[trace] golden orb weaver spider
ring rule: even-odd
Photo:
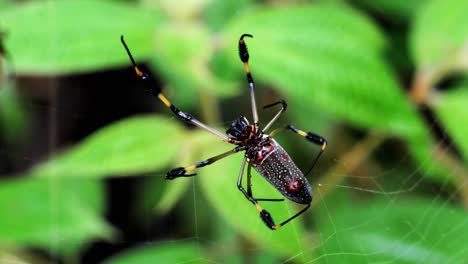
[[[231,125],[224,134],[206,125],[195,118],[191,114],[181,111],[170,102],[156,84],[155,80],[147,73],[140,71],[122,35],[121,41],[126,50],[138,78],[146,83],[149,90],[167,107],[177,116],[184,121],[199,127],[213,134],[228,143],[236,145],[234,149],[186,167],[178,167],[167,172],[164,179],[171,180],[180,177],[194,177],[196,173],[186,174],[198,168],[209,165],[226,157],[245,150],[244,158],[241,164],[240,172],[237,182],[237,187],[259,212],[262,220],[269,229],[276,230],[303,213],[310,207],[312,200],[312,189],[306,177],[314,167],[327,145],[327,141],[322,137],[316,134],[300,130],[291,124],[273,130],[269,135],[265,132],[272,126],[287,108],[286,102],[282,100],[265,106],[267,108],[281,104],[281,108],[271,120],[261,130],[259,122],[254,90],[254,81],[250,71],[249,62],[249,55],[244,37],[254,37],[249,34],[243,34],[239,40],[239,55],[244,67],[249,85],[253,118],[253,124],[250,124],[247,118],[243,116],[233,121]],[[269,213],[259,205],[258,201],[284,201],[284,199],[264,199],[252,197],[251,180],[251,166],[264,177],[271,185],[285,197],[294,202],[307,205],[302,210],[277,225]],[[310,142],[322,146],[311,167],[305,175],[296,165],[288,154],[273,138],[278,132],[289,130],[303,137]],[[243,187],[242,182],[246,165],[247,163],[247,191]]]

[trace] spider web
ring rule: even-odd
[[[314,194],[313,207],[294,221],[307,221],[307,234],[314,237],[312,245],[306,245],[298,240],[304,250],[293,254],[277,256],[260,244],[251,241],[233,231],[229,225],[216,211],[202,192],[197,178],[179,180],[189,182],[189,186],[181,203],[189,204],[182,209],[184,214],[182,224],[191,223],[193,228],[184,229],[181,225],[180,215],[172,215],[166,216],[170,229],[165,238],[160,237],[155,241],[142,242],[141,240],[121,240],[113,245],[137,247],[141,245],[175,245],[191,242],[196,244],[204,262],[240,261],[237,255],[243,254],[247,262],[253,262],[258,259],[284,263],[335,263],[340,259],[345,259],[352,263],[354,257],[363,258],[374,263],[458,263],[459,258],[448,259],[444,256],[437,258],[437,253],[426,252],[419,244],[431,237],[431,229],[437,229],[439,216],[445,213],[447,209],[452,208],[458,194],[449,181],[442,183],[433,194],[421,193],[417,190],[427,184],[427,180],[423,175],[430,173],[428,167],[423,164],[409,172],[403,172],[398,168],[405,167],[414,159],[407,153],[385,170],[378,170],[367,173],[354,172],[347,163],[339,158],[325,154],[319,162],[328,164],[338,169],[327,174],[327,169],[320,164],[318,173],[308,177],[313,185]],[[425,199],[434,205],[423,211],[420,219],[424,220],[423,233],[417,227],[421,222],[414,222],[413,216],[404,217],[399,221],[409,229],[402,233],[397,233],[393,240],[386,242],[386,247],[370,249],[370,245],[358,245],[358,248],[349,246],[348,236],[362,237],[377,244],[382,237],[372,237],[372,234],[363,234],[362,230],[374,226],[376,222],[382,223],[383,228],[394,228],[394,219],[381,219],[378,213],[359,222],[342,223],[344,215],[349,218],[349,213],[343,213],[344,209],[336,201],[347,201],[339,197],[341,194],[353,197],[352,203],[360,204],[355,211],[359,213],[375,199],[380,200],[377,209],[383,211],[390,210],[401,201],[412,195],[420,197],[426,195]],[[57,146],[56,126],[60,123],[57,113],[68,111],[63,108],[47,107],[51,122],[48,131],[48,150],[55,150]],[[449,237],[468,228],[468,217],[464,220],[444,231],[445,236],[430,242],[436,247],[442,243],[446,243],[445,237]],[[213,223],[215,228],[228,229],[228,239],[210,236],[210,230],[201,230],[202,226],[206,227],[205,221],[223,221],[222,225]],[[403,180],[392,188],[386,187],[385,180],[396,174],[404,174]],[[362,167],[369,163],[370,154],[356,167]],[[55,222],[57,210],[50,210],[50,220]],[[27,161],[32,161],[36,159],[26,155],[18,158]],[[245,210],[254,210],[247,201],[243,201]],[[50,190],[52,196],[59,191],[51,183]],[[411,240],[406,244],[407,238],[417,234],[420,240]],[[339,178],[339,183],[327,183],[328,178]],[[390,254],[379,260],[374,256]],[[88,118],[86,115],[78,114],[78,119]],[[466,249],[458,252],[461,256],[466,255]],[[236,189],[234,175],[231,188]],[[199,257],[185,261],[200,261]],[[291,216],[295,211],[291,209],[287,211]],[[239,192],[238,200],[245,199]],[[53,101],[58,100],[54,90]],[[316,175],[327,175],[320,178],[314,178]],[[223,166],[221,161],[213,166]],[[214,230],[221,235],[224,230]],[[454,168],[448,174],[454,174],[456,169]],[[359,184],[359,181],[367,181],[367,184]],[[3,152],[1,155],[9,156],[11,154]],[[262,180],[256,173],[253,177]],[[226,122],[223,127],[227,127],[230,122]],[[227,173],[237,175],[237,171]],[[168,183],[164,188],[172,188]],[[56,245],[61,240],[57,236]],[[329,149],[335,145],[331,142]],[[245,225],[246,230],[252,228]],[[273,231],[270,236],[276,236]],[[349,201],[343,205],[350,205]],[[35,102],[30,104],[38,106]],[[185,210],[192,207],[191,211]]]
[[[234,231],[231,239],[224,240],[212,236],[206,228],[206,221],[214,220],[224,222],[220,224],[213,224],[213,227],[232,229],[212,206],[202,190],[198,178],[208,176],[202,175],[188,179],[177,179],[189,185],[183,198],[178,204],[184,204],[182,224],[191,223],[193,228],[188,228],[188,234],[181,225],[180,215],[163,216],[169,223],[169,239],[160,238],[144,242],[140,240],[121,240],[115,245],[132,247],[145,246],[178,245],[188,243],[195,243],[202,258],[198,257],[191,261],[214,262],[237,259],[236,255],[242,254],[254,260],[263,258],[284,263],[337,263],[341,258],[351,262],[365,260],[369,262],[386,263],[462,263],[457,255],[450,258],[437,252],[428,252],[427,239],[431,242],[435,248],[446,242],[447,237],[455,236],[459,232],[464,232],[468,227],[468,218],[452,226],[435,240],[431,230],[437,229],[443,214],[451,210],[459,197],[451,182],[447,181],[430,187],[437,190],[427,193],[428,180],[424,176],[436,165],[427,161],[430,165],[421,164],[411,171],[403,172],[399,169],[415,161],[407,151],[399,158],[392,157],[392,164],[383,169],[378,169],[362,172],[362,168],[375,165],[370,164],[375,155],[375,151],[385,147],[381,146],[382,141],[378,141],[356,166],[346,159],[325,153],[312,174],[308,176],[314,191],[313,207],[294,221],[306,222],[306,234],[314,237],[312,244],[305,245],[303,241],[296,241],[305,249],[294,254],[276,256],[262,245],[245,238]],[[372,207],[375,200],[380,201],[374,209],[386,212],[406,201],[409,197],[424,198],[431,206],[420,212],[421,216],[416,218],[412,215],[399,214],[399,219],[381,219],[389,214],[372,214],[368,217],[357,217],[358,222],[343,223],[342,217],[349,217],[349,210],[338,204],[343,201],[345,206],[352,206],[356,213],[366,212],[365,207]],[[361,237],[367,241],[375,241],[377,246],[372,249],[372,245],[366,244],[350,247],[349,236]],[[389,241],[382,241],[383,237],[368,232],[374,228],[389,228]],[[395,229],[395,220],[405,227],[405,232],[392,235],[391,229]],[[245,210],[254,210],[239,191],[238,199],[243,203]],[[393,186],[386,184],[386,180],[399,174],[401,180]],[[236,172],[230,172],[222,176],[232,178],[231,188],[235,189]],[[56,120],[56,114],[62,110],[51,106],[48,110],[52,118]],[[55,149],[55,133],[50,132],[50,149]],[[52,221],[58,217],[52,207],[50,216]],[[254,173],[253,178],[256,187],[255,179],[264,181],[259,174]],[[49,189],[52,195],[57,192],[56,187],[52,184]],[[288,206],[288,214],[293,215],[296,211]],[[312,156],[313,150],[299,154]],[[466,255],[466,250],[459,250],[458,254],[462,256]],[[223,160],[211,166],[223,166]],[[452,168],[448,174],[456,174],[456,168]],[[333,141],[329,144],[328,152],[334,147]],[[170,189],[172,185],[166,182],[164,188]],[[285,139],[280,137],[277,141],[281,144]],[[308,165],[298,163],[299,167],[304,168]],[[30,156],[24,156],[20,159],[29,160]],[[263,192],[254,188],[254,193]],[[215,255],[205,253],[216,251]],[[271,236],[275,236],[275,232],[271,230]],[[290,153],[294,157],[299,153]],[[341,194],[348,198],[340,198]],[[415,235],[419,239],[411,239]],[[57,244],[61,240],[57,237]],[[353,146],[348,151],[352,152]],[[186,208],[192,208],[189,212]]]
[[[414,159],[408,152],[395,161],[389,168],[361,175],[341,160],[324,155],[321,162],[325,159],[334,159],[332,166],[339,168],[318,179],[309,178],[313,185],[315,195],[313,208],[307,214],[321,214],[322,220],[315,220],[315,226],[310,227],[307,231],[318,236],[315,244],[302,246],[313,252],[312,256],[304,251],[300,251],[287,257],[281,258],[282,263],[293,263],[297,262],[314,263],[338,263],[345,259],[352,262],[360,263],[363,259],[369,262],[388,263],[464,263],[459,260],[466,254],[466,249],[461,249],[453,256],[448,256],[432,250],[428,243],[432,244],[436,250],[440,244],[446,243],[447,237],[456,236],[457,232],[465,232],[468,226],[468,218],[453,225],[439,236],[433,236],[431,230],[437,229],[440,222],[446,212],[452,210],[458,194],[449,180],[435,186],[424,175],[431,172],[434,163],[426,160],[429,164],[421,164],[411,171],[403,172],[398,168],[408,166],[408,163],[414,163]],[[338,196],[342,193],[359,197],[365,201],[356,201],[355,197],[351,203],[359,204],[355,209],[357,213],[364,211],[367,206],[375,206],[374,210],[388,212],[383,214],[372,214],[366,218],[360,217],[360,222],[343,223],[341,219],[343,215],[342,207],[336,205],[336,201],[329,196]],[[216,240],[206,240],[204,232],[198,230],[199,217],[197,211],[202,205],[198,202],[200,193],[197,189],[197,181],[193,178],[193,211],[195,231],[193,236],[185,237],[200,243],[201,250],[211,243],[216,244]],[[418,211],[419,217],[411,214],[398,213],[398,219],[380,219],[389,215],[394,208],[399,208],[399,203],[403,203],[408,199],[424,199],[429,205]],[[363,237],[368,241],[375,241],[376,246],[368,245],[361,245],[357,248],[339,244],[349,244],[349,236]],[[403,174],[401,181],[392,186],[385,186],[385,180],[397,174]],[[389,229],[389,237],[378,237],[382,234],[370,234],[368,229],[372,230],[375,227]],[[256,244],[249,249],[250,253],[262,254],[263,246]],[[357,167],[365,167],[373,156],[372,150]],[[340,183],[326,183],[328,178],[341,178]],[[392,234],[391,230],[402,224],[404,232],[399,231]],[[364,180],[368,182],[364,187],[360,184],[355,183]],[[327,195],[321,191],[325,188],[331,189]],[[448,174],[456,173],[456,168],[452,168]],[[326,225],[327,232],[320,229],[322,225]],[[379,200],[377,206],[373,205],[374,200]],[[427,193],[427,188],[437,189]],[[289,210],[289,215],[293,215],[295,211]],[[405,211],[412,208],[403,206]],[[246,201],[246,211],[250,204]],[[380,149],[380,143],[374,147]],[[233,247],[228,243],[225,247]],[[311,220],[306,216],[302,215],[307,220]],[[349,212],[343,216],[349,217]],[[214,248],[224,248],[218,245]],[[257,174],[252,177],[261,177]],[[444,144],[442,139],[439,144]],[[212,166],[223,166],[219,164]],[[417,239],[412,238],[417,235]]]
[[[451,259],[436,252],[428,252],[427,239],[435,247],[447,242],[445,237],[450,237],[468,227],[468,218],[443,231],[437,239],[431,234],[440,224],[438,219],[453,207],[456,200],[459,199],[457,189],[462,189],[467,184],[455,187],[449,181],[429,186],[433,191],[427,191],[429,180],[423,176],[430,173],[435,164],[428,161],[409,171],[401,170],[414,162],[413,158],[407,151],[399,158],[391,157],[391,165],[366,171],[364,169],[379,161],[370,162],[382,146],[383,141],[376,136],[369,151],[361,161],[350,160],[345,155],[338,157],[332,151],[334,144],[330,142],[329,147],[320,160],[319,164],[308,178],[313,186],[314,196],[312,208],[295,220],[311,222],[305,229],[305,234],[314,237],[314,243],[304,250],[288,255],[275,256],[269,249],[239,235],[219,214],[207,199],[196,177],[189,179],[180,179],[173,182],[186,181],[189,185],[184,197],[179,203],[175,210],[182,208],[184,215],[179,214],[166,216],[170,229],[166,234],[169,238],[150,240],[146,242],[129,240],[119,241],[118,245],[132,246],[147,245],[176,245],[187,242],[196,244],[204,262],[213,262],[236,259],[235,255],[242,254],[254,260],[258,258],[285,263],[335,263],[339,259],[347,259],[353,263],[353,258],[366,259],[370,262],[387,263],[459,263],[460,258],[455,255]],[[373,237],[369,230],[373,231],[376,222],[379,228],[395,229],[395,219],[381,219],[389,214],[372,214],[367,218],[359,218],[359,222],[343,223],[342,217],[349,217],[349,210],[356,210],[356,213],[365,212],[363,208],[372,206],[375,199],[381,202],[375,210],[390,211],[396,206],[405,202],[408,197],[422,197],[434,206],[424,208],[416,219],[410,214],[406,219],[403,213],[398,220],[408,231],[387,237],[392,241],[381,241],[383,237]],[[361,249],[349,246],[349,236],[366,238],[366,241],[375,241],[374,249],[369,244],[358,245]],[[193,220],[184,220],[194,225],[185,233],[180,231],[180,226],[176,224],[181,217]],[[49,135],[49,149],[56,149],[54,126],[57,124],[52,122]],[[232,177],[232,185],[224,187],[236,189],[235,182],[237,172],[230,171],[221,177]],[[209,232],[224,233],[219,228],[229,230],[225,240],[214,237]],[[60,108],[48,107],[52,120],[57,120],[56,114],[61,112]],[[212,224],[217,230],[206,230],[206,221],[222,221],[222,224]],[[239,191],[238,199],[242,200],[246,211],[253,209]],[[399,182],[388,185],[387,180],[398,175]],[[50,220],[57,219],[56,210],[50,209]],[[356,154],[352,146],[346,150],[351,158]],[[57,192],[56,187],[51,183],[50,190],[52,197]],[[255,187],[255,179],[264,181],[259,174],[254,173],[253,178]],[[466,250],[461,250],[457,253],[462,256],[466,255]],[[295,208],[287,211],[290,216],[295,213]],[[223,160],[211,166],[223,166]],[[456,168],[452,168],[448,174],[456,174]],[[17,157],[24,160],[31,160],[29,156]],[[281,145],[285,138],[279,137],[278,141]],[[165,188],[171,189],[172,184],[165,184]],[[418,235],[419,240],[407,239]],[[261,193],[263,190],[254,189],[254,193]],[[313,150],[299,154],[309,155]],[[445,145],[444,140],[440,140],[439,145]],[[303,169],[307,164],[298,163]],[[380,255],[384,256],[380,261],[376,261]],[[294,158],[298,153],[290,153]],[[229,121],[221,125],[229,125]],[[200,160],[207,157],[201,155]],[[210,255],[205,252],[215,252]],[[201,259],[194,258],[193,262]],[[2,155],[9,155],[3,151]],[[344,199],[339,195],[346,195]]]
[[[442,256],[438,259],[422,259],[412,258],[411,254],[405,255],[406,251],[411,251],[410,246],[418,246],[418,241],[414,241],[413,245],[402,246],[398,244],[399,241],[403,242],[413,232],[415,232],[413,227],[413,231],[397,236],[393,244],[389,244],[388,247],[372,251],[364,250],[348,251],[344,250],[327,252],[326,250],[320,255],[313,259],[305,262],[308,263],[334,263],[327,259],[330,257],[370,256],[384,254],[395,255],[382,262],[389,263],[411,262],[418,263],[424,263],[428,261],[435,263],[449,261]],[[424,180],[420,173],[423,169],[422,166],[411,173],[407,175],[407,180],[403,181],[400,187],[394,190],[387,190],[379,184],[378,178],[385,177],[386,172],[381,172],[381,174],[374,177],[365,176],[364,179],[370,179],[376,188],[365,188],[352,185],[342,184],[338,184],[334,186],[338,191],[345,189],[351,190],[358,193],[369,193],[373,196],[378,196],[385,201],[380,210],[384,211],[389,209],[398,202],[403,196],[410,195],[421,185]],[[367,219],[363,222],[358,224],[350,224],[343,228],[338,227],[335,223],[338,216],[334,217],[337,212],[330,210],[326,197],[320,200],[321,205],[326,213],[328,220],[333,228],[333,232],[324,237],[321,237],[320,247],[326,245],[329,240],[338,239],[341,233],[345,234],[356,230],[358,233],[360,228],[367,225],[371,225],[376,221],[380,221],[377,216]],[[449,183],[447,182],[441,186],[441,192],[432,198],[432,203],[438,203],[442,200],[442,206],[448,206],[449,202],[456,196],[455,192],[448,196],[442,194],[442,190],[448,187]],[[426,231],[430,232],[431,226],[439,224],[433,220],[440,212],[440,208],[434,207],[432,211],[425,211],[422,218],[428,222]],[[447,234],[455,232],[466,226],[467,222],[465,221],[456,226],[451,230],[447,230]],[[406,223],[409,227],[419,224],[409,217]],[[363,178],[362,176],[354,175],[346,175],[345,178]],[[420,234],[420,240],[426,240],[426,233]],[[320,195],[320,190],[321,184],[319,183],[317,189]],[[425,252],[421,252],[415,255],[423,256]],[[441,241],[434,241],[436,245]],[[431,254],[424,255],[428,258]]]

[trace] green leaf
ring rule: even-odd
[[[466,48],[468,45],[468,16],[465,15],[468,13],[468,2],[455,0],[434,0],[428,2],[419,12],[414,21],[411,34],[411,49],[413,57],[420,69],[428,69],[445,65],[449,67],[457,69],[461,67],[466,70],[468,66],[468,56],[466,56]]]
[[[320,257],[331,263],[370,263],[384,262],[407,263],[464,263],[468,257],[466,249],[466,238],[468,234],[468,219],[463,209],[454,207],[447,203],[437,200],[418,200],[403,196],[393,199],[377,199],[360,204],[355,202],[351,204],[343,205],[335,209],[327,208],[327,217],[322,217],[318,224],[323,240]]]
[[[253,0],[227,0],[223,1],[214,1],[210,2],[206,8],[204,13],[207,24],[210,29],[216,32],[222,30],[228,21],[234,18],[244,11],[252,4]]]
[[[399,23],[405,22],[410,19],[411,19],[413,14],[416,13],[423,4],[429,1],[421,0],[394,0],[390,1],[384,0],[355,0],[356,3],[363,5],[380,14],[392,22]]]
[[[183,129],[174,121],[154,115],[148,115],[129,118],[110,125],[92,134],[77,146],[53,159],[35,168],[32,173],[41,177],[102,177],[114,175],[125,175],[152,172],[167,166],[182,145]]]
[[[84,0],[86,1],[33,1],[0,11],[3,27],[8,34],[6,40],[6,46],[10,53],[15,65],[15,71],[19,74],[64,74],[93,71],[105,68],[129,65],[128,58],[119,39],[122,34],[134,43],[138,43],[138,49],[134,50],[135,56],[148,57],[153,51],[153,35],[159,20],[156,12],[143,9],[136,6],[120,2]]]
[[[155,179],[154,184],[155,188],[158,188],[161,195],[157,200],[156,206],[153,205],[155,210],[158,214],[162,214],[166,213],[173,208],[177,201],[179,201],[186,193],[187,189],[189,186],[190,181],[186,180],[180,180],[175,184],[171,184],[167,181],[163,183],[160,179]],[[187,137],[183,144],[183,150],[179,154],[175,164],[173,164],[173,168],[183,166],[187,166],[190,164],[194,164],[201,161],[194,157],[195,145],[199,145],[194,141],[196,141],[198,133],[207,133],[204,131],[198,131],[191,133],[187,133]],[[154,196],[154,191],[148,190],[148,196]],[[163,189],[159,187],[164,186]]]
[[[9,2],[11,1],[7,0],[0,0],[0,8],[3,8],[9,5],[10,3]]]
[[[444,93],[439,103],[435,105],[435,111],[443,126],[447,130],[454,142],[458,150],[460,150],[466,162],[468,162],[468,126],[464,123],[468,118],[468,85],[465,85]]]
[[[173,181],[164,181],[162,175],[170,169],[182,166],[186,166],[200,162],[199,157],[195,157],[196,147],[200,147],[203,148],[204,146],[198,144],[194,144],[194,139],[198,137],[192,135],[201,133],[205,135],[206,131],[194,130],[186,134],[184,140],[178,144],[182,146],[177,154],[177,158],[171,163],[171,167],[166,170],[167,171],[157,173],[156,177],[148,177],[139,189],[141,190],[137,195],[136,206],[139,211],[137,216],[139,219],[143,219],[154,213],[161,215],[165,214],[172,209],[181,198],[187,193],[187,189],[192,181],[184,180],[178,180],[176,184],[171,184]]]
[[[238,70],[242,69],[236,51],[237,37],[244,33],[251,33],[255,38],[246,40],[250,54],[250,66],[254,79],[274,85],[288,98],[300,101],[305,105],[312,105],[335,117],[349,122],[358,127],[376,129],[405,137],[423,134],[424,127],[419,117],[410,105],[382,56],[385,48],[386,42],[382,35],[370,20],[360,13],[344,5],[319,3],[312,6],[305,5],[296,7],[269,9],[258,9],[235,20],[225,32],[228,42],[233,44],[227,49]]]
[[[65,180],[51,179],[47,180],[34,178],[22,178],[17,180],[5,180],[0,182],[0,206],[5,213],[0,219],[0,240],[13,245],[24,246],[36,246],[47,250],[54,254],[58,253],[65,254],[77,254],[86,243],[98,238],[109,238],[113,229],[102,218],[104,202],[103,186],[97,180]]]
[[[302,252],[303,256],[307,254],[308,249],[302,248],[302,244],[305,240],[305,233],[303,223],[302,225],[303,218],[299,217],[278,230],[272,231],[263,223],[255,206],[249,201],[245,197],[237,188],[236,183],[239,173],[241,164],[243,157],[243,153],[238,153],[221,160],[209,166],[204,167],[197,171],[197,179],[201,184],[203,192],[216,210],[224,219],[227,223],[234,227],[237,231],[266,248],[268,250],[287,257],[294,256]],[[288,201],[281,202],[260,202],[261,206],[272,214],[273,219],[278,223],[288,218],[303,208],[303,205],[298,205]],[[255,197],[266,198],[282,198],[284,197],[262,177],[252,169],[252,190]],[[200,149],[202,153],[200,160],[208,158],[229,150],[233,147],[226,144],[221,144],[217,141],[207,137],[202,137],[196,141],[200,144]],[[244,186],[246,186],[246,175],[244,175]],[[311,213],[310,209],[307,213]]]
[[[104,264],[129,264],[152,263],[206,263],[199,252],[199,247],[197,244],[188,242],[165,242],[156,244],[143,246],[125,251],[124,252],[112,257],[104,262]]]

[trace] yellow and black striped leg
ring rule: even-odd
[[[255,205],[260,214],[260,216],[263,221],[270,229],[275,230],[275,225],[273,220],[270,214],[259,205],[257,200],[256,199],[252,197],[250,187],[248,187],[249,191],[245,190],[242,185],[242,181],[245,169],[245,166],[247,159],[245,156],[244,158],[241,165],[240,172],[237,183],[238,190],[239,189],[249,201]]]
[[[265,211],[265,215],[261,217],[263,218],[262,219],[266,224],[267,222],[267,220],[271,219],[271,223],[273,226],[272,230],[276,230],[283,226],[290,221],[294,219],[306,211],[311,205],[310,203],[308,204],[307,204],[305,208],[304,208],[293,216],[287,219],[281,223],[277,225],[275,225],[272,219],[270,214],[264,210],[262,211]]]
[[[248,189],[247,191],[243,188],[242,183],[243,176],[246,162],[248,158],[244,158],[242,162],[239,177],[237,183],[239,189],[249,201],[253,203],[258,211],[260,215],[260,217],[267,227],[268,227],[272,230],[276,230],[285,224],[298,216],[302,213],[309,208],[310,204],[305,208],[298,213],[284,221],[280,224],[276,225],[270,213],[259,205],[258,201],[270,201],[285,200],[283,199],[256,199],[252,197],[251,187],[249,177],[250,179],[250,169],[251,165],[249,163],[248,172]]]
[[[243,62],[246,75],[249,86],[251,101],[253,120],[255,127],[258,128],[259,126],[259,121],[256,103],[255,96],[255,92],[254,90],[255,86],[254,81],[252,75],[250,71],[249,60],[249,55],[247,47],[245,43],[244,38],[247,37],[253,38],[253,36],[249,34],[244,34],[240,37],[239,44],[239,55],[242,62]]]
[[[237,147],[227,152],[226,152],[210,158],[187,167],[180,167],[173,169],[166,173],[167,174],[163,177],[167,180],[171,180],[180,177],[191,177],[196,175],[195,173],[189,174],[185,174],[188,172],[194,171],[195,169],[209,165],[219,160],[236,153],[245,149],[245,147]]]
[[[156,81],[147,73],[141,71],[138,67],[129,49],[124,40],[123,36],[121,36],[121,41],[126,50],[129,57],[132,63],[137,76],[140,80],[145,81],[147,87],[155,97],[156,97],[177,116],[181,119],[202,128],[215,135],[219,137],[226,142],[233,143],[240,143],[228,137],[224,134],[206,125],[193,117],[191,114],[181,111],[170,102],[165,96],[162,91],[160,87],[156,85]]]
[[[305,132],[296,128],[295,126],[291,125],[286,125],[286,126],[279,128],[276,129],[269,134],[270,138],[273,138],[276,134],[280,132],[288,129],[301,136],[305,138],[309,141],[317,145],[320,145],[321,147],[320,151],[315,158],[313,163],[311,167],[304,175],[307,176],[312,170],[315,166],[318,160],[326,148],[327,147],[327,143],[326,139],[316,134],[309,132]]]

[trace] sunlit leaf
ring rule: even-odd
[[[251,69],[253,76],[257,81],[275,85],[285,96],[285,99],[292,98],[306,105],[311,105],[335,117],[349,122],[358,127],[376,129],[405,137],[419,135],[423,132],[424,128],[420,119],[410,105],[383,57],[386,42],[383,36],[369,19],[357,11],[344,5],[316,4],[310,6],[306,5],[295,7],[255,10],[235,20],[225,32],[230,45],[225,51],[237,65],[229,68],[239,70],[243,68],[234,50],[239,36],[244,33],[250,33],[255,37],[246,39],[249,48]]]
[[[455,0],[433,0],[423,7],[418,14],[414,22],[411,34],[411,49],[413,57],[420,68],[429,68],[444,65],[451,67],[468,69],[468,57],[466,52],[468,45],[468,16],[466,16],[468,9],[468,2]]]
[[[435,107],[436,113],[443,125],[447,130],[454,142],[456,147],[460,150],[464,157],[466,162],[468,162],[468,126],[464,124],[468,118],[468,89],[467,85],[462,87],[459,87],[455,90],[444,93],[439,103]]]
[[[129,63],[128,58],[120,42],[120,35],[123,35],[134,43],[138,43],[138,48],[133,52],[140,57],[148,57],[153,51],[153,37],[158,21],[157,12],[143,9],[133,5],[120,2],[84,0],[86,1],[33,1],[0,11],[2,19],[2,27],[8,34],[5,41],[15,65],[16,72],[20,74],[61,74],[92,71],[94,70],[125,65]]]
[[[397,198],[366,201],[361,204],[355,203],[351,206],[340,206],[339,210],[328,209],[328,217],[322,217],[319,227],[323,241],[321,256],[314,260],[320,262],[325,261],[335,263],[366,263],[370,262],[421,263],[464,263],[468,257],[466,249],[466,237],[468,233],[468,219],[463,209],[454,207],[449,204],[437,200],[417,200],[402,196]]]
[[[117,255],[112,257],[104,262],[106,264],[129,264],[152,263],[206,263],[199,251],[199,247],[196,243],[182,242],[166,242],[155,244],[142,246],[122,252]]]
[[[77,146],[40,166],[33,170],[33,174],[43,177],[100,177],[116,175],[131,175],[148,172],[152,172],[167,166],[182,144],[183,130],[175,121],[152,115],[129,118],[108,126],[92,134]]]
[[[198,172],[198,181],[200,181],[204,192],[211,203],[221,216],[240,233],[268,249],[289,257],[308,250],[300,247],[305,238],[305,232],[301,218],[294,220],[278,230],[272,231],[263,223],[255,206],[249,201],[245,197],[238,189],[236,184],[239,173],[242,160],[244,154],[239,153],[218,161],[212,165],[201,168]],[[286,219],[300,210],[303,206],[295,206],[294,202],[284,201],[282,202],[260,202],[261,206],[272,214],[273,219],[278,223]],[[281,194],[256,172],[252,168],[252,190],[255,197],[262,198],[283,198]],[[201,158],[208,158],[229,150],[232,146],[208,139],[200,139],[199,142],[203,142],[202,153]],[[246,175],[244,175],[244,186],[246,186]]]
[[[97,180],[75,180],[22,178],[17,180],[9,180],[0,182],[0,206],[5,212],[0,219],[0,241],[19,246],[35,246],[40,247],[53,253],[72,254],[81,250],[86,243],[98,238],[109,238],[113,229],[102,218],[104,202],[103,186]]]

